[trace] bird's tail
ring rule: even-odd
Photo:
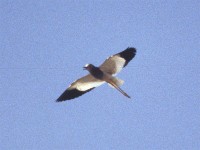
[[[110,85],[116,89],[125,96],[129,98],[131,98],[128,94],[124,92],[121,88],[114,83],[113,83],[111,79],[109,82],[109,86]],[[121,81],[123,81],[122,79]],[[122,84],[123,84],[123,83],[122,82]]]
[[[116,77],[112,77],[111,79],[110,77],[110,82],[111,82],[117,86],[117,87],[121,87],[119,86],[123,85],[124,81],[123,80]],[[114,85],[109,84],[112,86]]]

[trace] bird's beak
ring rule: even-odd
[[[86,67],[83,67],[83,70],[86,70]]]

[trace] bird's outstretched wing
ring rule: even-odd
[[[70,85],[61,95],[56,101],[59,102],[67,100],[73,99],[82,95],[101,85],[106,82],[97,79],[92,76],[92,75],[89,74],[77,80]]]
[[[129,62],[136,54],[136,49],[134,48],[127,48],[127,49],[121,52],[109,57],[110,58],[106,59],[100,67],[100,69],[104,72],[111,74],[115,74],[121,71],[122,68],[126,66]]]

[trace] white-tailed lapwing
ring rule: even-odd
[[[113,87],[123,94],[125,96],[129,98],[131,97],[123,91],[120,87],[124,82],[124,81],[114,76],[112,75],[114,75],[121,71],[122,68],[126,66],[129,62],[136,54],[136,49],[134,48],[127,48],[127,49],[110,57],[103,62],[103,64],[98,67],[93,66],[95,65],[89,64],[85,65],[84,68],[85,70],[89,71],[89,74],[77,80],[70,85],[56,101],[58,102],[73,99],[82,95],[101,85],[106,82]]]

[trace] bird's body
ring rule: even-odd
[[[105,74],[102,70],[99,69],[99,67],[95,67],[94,65],[90,64],[86,64],[85,68],[84,66],[85,70],[88,70],[93,77],[97,79],[102,80],[104,78]]]
[[[127,48],[127,49],[106,59],[104,63],[98,67],[95,66],[91,64],[87,64],[84,68],[84,69],[89,71],[89,74],[77,80],[70,85],[68,89],[64,91],[62,95],[57,99],[58,102],[72,99],[82,95],[101,85],[106,82],[113,87],[123,94],[125,96],[129,98],[131,97],[123,91],[120,87],[124,82],[124,81],[112,75],[116,74],[121,71],[121,69],[127,65],[131,59],[135,56],[136,52],[136,48]]]

